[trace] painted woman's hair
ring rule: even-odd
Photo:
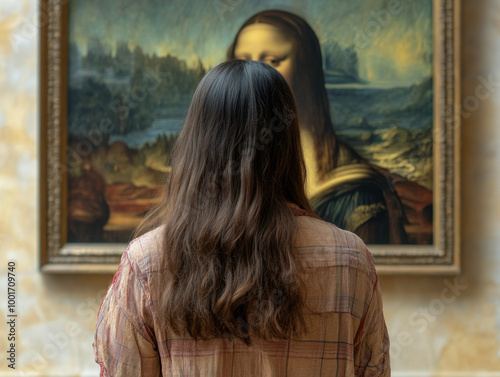
[[[305,180],[305,167],[301,146],[296,106],[293,94],[284,78],[272,66],[256,61],[230,60],[217,66],[207,73],[196,89],[182,130],[172,150],[172,168],[161,202],[148,216],[136,234],[141,234],[150,229],[162,226],[163,241],[160,267],[162,279],[158,281],[161,294],[158,304],[167,328],[180,336],[187,333],[194,338],[227,337],[240,339],[250,345],[252,336],[264,338],[288,338],[305,326],[303,314],[303,283],[300,277],[302,267],[293,245],[297,227],[296,217],[288,203],[293,203],[312,213],[304,188]]]
[[[336,166],[336,139],[334,129],[332,124],[328,98],[325,87],[321,49],[317,36],[309,24],[302,18],[295,14],[282,10],[273,10],[262,11],[252,16],[241,26],[227,52],[227,59],[235,59],[235,50],[240,32],[247,26],[256,23],[262,23],[272,25],[278,28],[294,42],[294,52],[295,56],[293,78],[293,89],[301,121],[301,126],[310,131],[314,139],[319,178]]]

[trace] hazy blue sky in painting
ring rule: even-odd
[[[308,21],[316,32],[321,43],[333,40],[345,46],[354,45],[358,53],[360,77],[372,82],[410,83],[422,80],[432,74],[433,27],[432,0],[291,0],[287,1],[273,0],[215,0],[76,0],[70,2],[70,39],[77,42],[81,51],[85,54],[88,39],[94,36],[102,40],[112,51],[118,41],[128,41],[132,49],[138,43],[146,53],[155,53],[162,56],[171,53],[191,63],[200,57],[204,64],[212,67],[225,59],[226,50],[240,26],[248,17],[261,10],[273,8],[289,10],[302,16]],[[382,19],[376,15],[383,9],[396,9],[392,14],[388,10]]]

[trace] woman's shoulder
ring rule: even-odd
[[[299,242],[302,246],[306,246],[308,244],[318,244],[324,246],[334,246],[342,248],[364,249],[366,246],[359,236],[352,232],[341,228],[334,224],[321,218],[305,216],[301,216],[299,222]]]
[[[370,276],[375,272],[373,257],[367,246],[359,236],[350,231],[342,229],[330,222],[321,219],[302,216],[299,220],[299,230],[295,242],[296,249],[301,250],[305,260],[309,261],[309,266],[318,266],[323,267],[340,265],[359,270]]]
[[[136,266],[138,273],[147,273],[154,269],[159,259],[158,258],[161,254],[161,248],[163,237],[163,226],[161,226],[145,233],[134,239],[129,243],[126,250],[129,259],[132,264]]]

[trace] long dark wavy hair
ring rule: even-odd
[[[294,42],[294,55],[293,90],[296,100],[301,120],[300,126],[311,132],[315,143],[316,159],[319,178],[323,177],[326,173],[336,167],[337,157],[337,140],[331,120],[328,97],[326,92],[322,61],[321,48],[317,36],[309,24],[302,18],[295,14],[282,10],[271,9],[259,12],[252,16],[242,24],[227,52],[227,59],[233,59],[240,32],[247,26],[256,23],[264,23],[277,27],[289,38]]]
[[[266,63],[255,61],[231,60],[218,65],[206,74],[196,89],[182,130],[172,150],[171,159],[172,170],[166,184],[161,202],[144,220],[135,235],[162,226],[161,268],[164,272],[160,281],[161,293],[158,304],[167,328],[181,334],[189,333],[194,339],[216,337],[237,338],[251,345],[251,337],[288,339],[305,329],[304,313],[306,309],[301,274],[302,266],[293,245],[297,229],[297,221],[290,202],[313,214],[304,189],[306,171],[301,146],[296,105],[292,91],[280,73]]]

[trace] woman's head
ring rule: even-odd
[[[309,24],[302,18],[292,13],[281,10],[266,10],[253,15],[241,26],[227,52],[227,59],[244,59],[261,60],[276,68],[285,78],[291,86],[295,96],[301,120],[301,128],[311,132],[316,144],[317,158],[320,175],[334,167],[336,143],[334,132],[330,117],[329,103],[325,87],[321,49],[317,36]]]
[[[303,190],[305,171],[301,148],[296,107],[293,94],[283,77],[273,68],[261,62],[240,60],[233,60],[222,63],[213,69],[201,80],[193,97],[183,129],[172,152],[172,167],[171,180],[185,188],[179,195],[189,195],[181,200],[197,207],[225,204],[242,208],[254,200],[263,201],[277,200],[293,202],[300,205],[305,204]]]
[[[238,40],[234,50],[234,57],[238,59],[262,61],[272,66],[279,71],[289,84],[293,88],[293,79],[296,67],[295,63],[296,43],[285,33],[278,27],[270,24],[262,23],[254,23],[246,26],[239,32]]]
[[[266,10],[253,15],[241,26],[229,48],[227,56],[230,59],[235,58],[244,59],[261,60],[275,67],[287,80],[294,90],[303,86],[302,80],[310,81],[318,85],[324,85],[322,66],[322,58],[320,45],[315,33],[307,22],[302,18],[292,13],[281,10]]]

